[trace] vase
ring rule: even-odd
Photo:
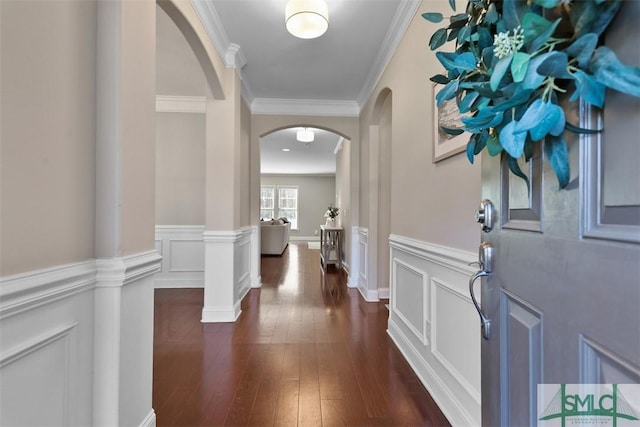
[[[325,226],[328,227],[335,228],[336,226],[336,219],[334,218],[329,218],[331,217],[327,218],[326,217],[326,221]]]

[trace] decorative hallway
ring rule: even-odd
[[[262,289],[252,289],[242,303],[242,314],[236,323],[201,324],[200,320],[203,298],[203,289],[159,289],[155,291],[155,309],[153,405],[157,415],[157,426],[245,426],[449,426],[448,422],[386,333],[388,313],[384,302],[366,304],[356,289],[347,288],[345,274],[331,266],[325,274],[320,267],[319,250],[310,250],[306,243],[292,243],[281,257],[262,257]]]

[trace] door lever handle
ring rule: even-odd
[[[483,270],[480,270],[471,277],[469,281],[469,290],[472,301],[480,317],[481,325],[482,337],[486,340],[490,340],[491,328],[491,320],[483,313],[482,309],[475,296],[474,289],[474,284],[477,279],[482,277],[486,277],[491,274]]]

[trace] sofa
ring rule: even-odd
[[[283,223],[276,220],[274,221],[261,221],[260,229],[261,231],[261,255],[281,255],[286,248],[289,242],[289,237],[291,224],[287,222]]]

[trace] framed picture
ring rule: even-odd
[[[458,128],[462,127],[461,116],[457,108],[455,99],[445,101],[439,108],[436,103],[437,84],[432,84],[433,120],[433,130],[434,134],[433,145],[433,156],[432,158],[434,163],[457,154],[465,151],[467,143],[471,135],[466,132],[456,136],[450,135],[441,130],[440,125],[449,128]]]

